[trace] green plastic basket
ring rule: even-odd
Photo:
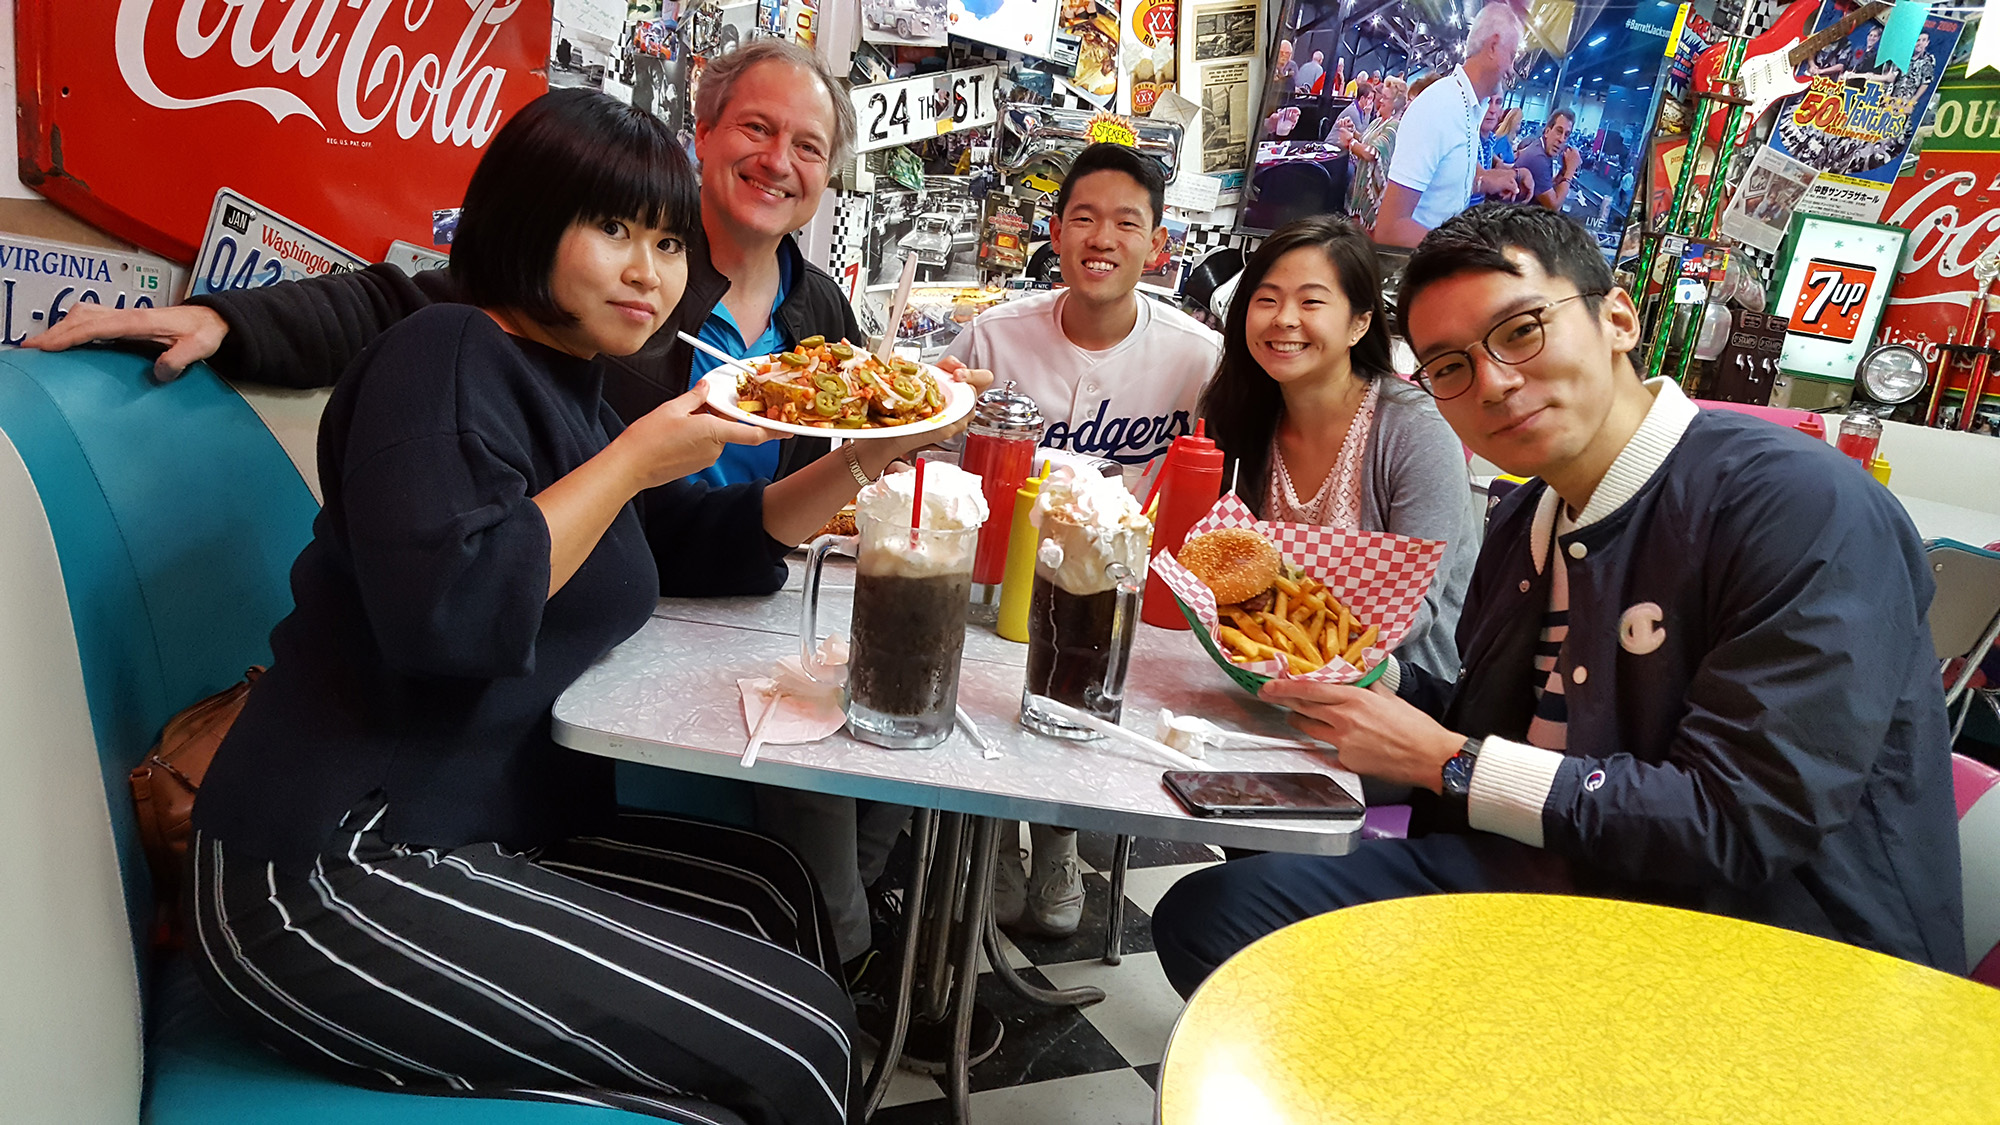
[[[1205,627],[1190,607],[1175,594],[1176,604],[1190,625],[1193,635],[1216,664],[1239,686],[1254,695],[1272,678],[1245,669],[1229,660],[1219,649]],[[1385,673],[1388,661],[1380,661],[1351,686],[1368,687]]]

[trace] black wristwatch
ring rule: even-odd
[[[1468,796],[1473,772],[1484,739],[1476,737],[1467,739],[1456,754],[1446,761],[1442,768],[1442,792],[1445,796],[1463,798]]]

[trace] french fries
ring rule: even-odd
[[[1379,626],[1364,623],[1320,581],[1306,575],[1296,579],[1282,576],[1276,580],[1271,608],[1252,613],[1235,604],[1217,607],[1226,622],[1217,629],[1229,659],[1238,664],[1283,659],[1293,674],[1315,671],[1338,659],[1362,671],[1363,654],[1379,639]]]

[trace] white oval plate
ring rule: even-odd
[[[945,408],[937,415],[921,422],[892,427],[846,428],[820,427],[768,420],[763,415],[742,410],[738,406],[737,382],[739,374],[732,366],[719,366],[703,379],[707,405],[717,413],[732,419],[788,434],[861,440],[907,437],[950,427],[969,414],[977,397],[970,385],[956,380],[939,368],[926,364],[924,368],[945,392]],[[754,365],[769,356],[742,361]]]

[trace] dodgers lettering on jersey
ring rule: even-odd
[[[1184,410],[1148,417],[1104,417],[1111,404],[1108,400],[1099,403],[1096,414],[1072,428],[1066,420],[1056,420],[1047,426],[1042,445],[1108,459],[1127,465],[1144,465],[1163,455],[1174,438],[1192,432],[1190,413]]]

